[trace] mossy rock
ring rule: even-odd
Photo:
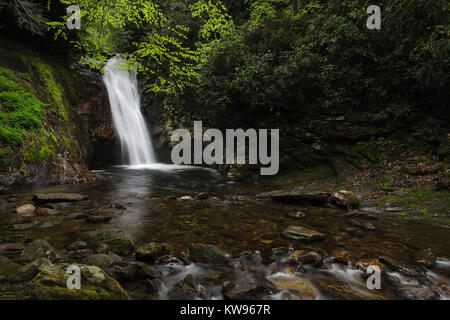
[[[95,249],[101,244],[108,244],[113,252],[124,255],[133,253],[135,247],[133,238],[130,235],[119,229],[109,229],[107,230],[97,230],[85,232],[80,235],[81,240],[86,242],[91,249]]]

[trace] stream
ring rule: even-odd
[[[448,299],[450,282],[450,230],[377,214],[377,219],[369,221],[344,217],[345,210],[321,207],[300,207],[296,205],[276,202],[258,197],[261,192],[268,191],[267,186],[229,183],[216,170],[156,164],[144,167],[116,166],[100,171],[107,179],[93,184],[54,186],[30,190],[14,190],[1,199],[4,213],[0,215],[0,243],[22,242],[26,239],[44,239],[57,249],[66,250],[71,243],[80,240],[80,234],[94,230],[121,230],[133,237],[136,248],[150,242],[168,244],[172,253],[150,264],[160,273],[154,281],[156,292],[149,296],[142,281],[127,281],[122,284],[133,299],[363,299]],[[15,210],[19,206],[30,202],[36,192],[44,193],[67,192],[88,195],[88,200],[71,203],[60,203],[53,206],[62,213],[52,216],[32,216],[21,222]],[[193,243],[212,244],[224,252],[231,263],[223,265],[191,262],[186,259],[187,248]],[[382,263],[381,290],[368,290],[366,283],[367,276],[360,261],[376,261],[381,256],[388,257],[388,262]],[[323,233],[325,239],[321,241],[302,242],[282,237],[282,233],[290,226],[302,226]],[[110,221],[97,224],[87,223],[85,219],[69,219],[70,215],[80,214],[112,217]],[[420,257],[431,252],[437,257],[433,266],[425,267],[419,263]],[[25,230],[14,230],[14,224],[30,222],[34,224]],[[119,259],[134,261],[134,254],[124,254]],[[195,198],[200,192],[206,196]]]

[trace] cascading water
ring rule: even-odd
[[[105,73],[103,79],[107,89],[113,118],[113,122],[121,143],[122,155],[123,161],[133,166],[147,165],[156,163],[155,155],[148,128],[140,109],[141,107],[136,74],[123,68],[125,60],[116,57],[109,60],[105,68]]]

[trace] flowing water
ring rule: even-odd
[[[112,58],[108,62],[105,68],[104,80],[108,93],[114,125],[121,143],[122,154],[124,162],[134,166],[145,165],[151,164],[156,162],[154,151],[148,128],[141,111],[140,96],[138,90],[138,84],[136,74],[126,69],[126,61],[120,58]]]

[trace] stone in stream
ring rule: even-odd
[[[79,220],[84,219],[88,217],[88,214],[84,213],[76,212],[77,213],[72,213],[66,216],[66,219],[69,220]]]
[[[111,250],[109,245],[102,243],[101,245],[100,243],[96,250],[97,253],[103,253],[108,254]]]
[[[338,207],[346,209],[350,208],[355,209],[359,208],[360,204],[360,201],[357,196],[353,193],[349,191],[343,190],[338,191],[340,192],[333,192],[330,197],[330,202],[334,205]]]
[[[205,200],[209,198],[209,194],[204,192],[197,194],[196,197],[197,200]]]
[[[86,221],[87,223],[96,224],[100,224],[110,222],[112,218],[109,216],[94,215],[86,217]]]
[[[103,269],[107,268],[113,264],[121,261],[122,259],[117,255],[113,253],[111,254],[94,254],[89,256],[85,259],[84,263],[88,265],[94,265],[99,267]]]
[[[36,215],[39,216],[55,216],[61,214],[61,211],[49,208],[39,207],[38,209],[37,207]]]
[[[392,268],[394,270],[409,276],[414,277],[422,277],[426,275],[424,271],[417,267],[410,265],[406,265],[399,262],[387,256],[381,256],[377,258],[381,263],[385,264]]]
[[[46,222],[42,223],[39,227],[42,229],[47,229],[57,226],[55,225],[59,225],[59,222]]]
[[[343,250],[333,250],[331,253],[331,261],[335,263],[348,264],[349,260],[350,260],[350,256],[348,252]]]
[[[262,197],[264,198],[268,197],[275,201],[301,204],[310,205],[327,205],[328,203],[330,194],[326,192],[322,192],[318,191],[314,192],[309,192],[294,190],[288,191],[282,190],[274,191],[258,195],[258,197]]]
[[[298,212],[292,212],[288,213],[288,216],[295,219],[305,219],[306,217],[306,213],[305,213],[301,211],[296,211]]]
[[[213,245],[207,244],[194,243],[189,246],[188,250],[188,254],[189,260],[193,262],[200,263],[218,265],[230,265],[230,259],[226,257],[224,253],[217,247]]]
[[[52,263],[49,259],[43,258],[39,258],[7,275],[5,283],[0,283],[0,298],[4,297],[8,297],[20,300],[26,299],[37,300],[104,300],[104,299],[113,300],[129,299],[128,295],[118,282],[98,267],[79,264],[82,278],[81,288],[78,290],[72,290],[67,287],[67,281],[70,275],[66,272],[70,264],[64,263]]]
[[[33,214],[35,212],[36,208],[36,207],[31,204],[26,204],[16,208],[17,215],[18,214],[22,215]]]
[[[277,290],[271,282],[265,280],[257,279],[255,275],[247,274],[247,275],[238,279],[223,282],[223,294],[227,299],[234,300],[240,300],[261,299],[265,296],[273,294]]]
[[[303,278],[299,278],[292,276],[287,277],[279,277],[270,280],[274,285],[276,289],[280,291],[283,290],[289,290],[296,291],[301,297],[314,300],[316,296],[320,294],[320,291],[307,279]]]
[[[389,206],[384,208],[384,211],[392,213],[400,212],[404,212],[409,211],[412,209],[405,207],[399,207]]]
[[[377,217],[374,215],[364,211],[351,211],[345,214],[344,213],[344,217],[349,218],[355,218],[367,220],[377,220]]]
[[[419,286],[409,285],[403,285],[398,288],[397,287],[397,292],[402,299],[411,300],[435,300],[439,298],[439,294],[434,290],[431,288]]]
[[[59,261],[65,262],[69,259],[60,251],[52,247],[46,240],[38,239],[25,246],[25,247],[20,257],[20,262],[24,262],[26,263],[42,257],[46,258],[53,262],[61,262]]]
[[[71,251],[68,253],[69,257],[76,260],[76,261],[80,261],[94,254],[94,252],[90,249],[78,249],[80,250]]]
[[[0,277],[4,276],[20,268],[22,266],[21,265],[16,263],[5,257],[1,256],[0,257]]]
[[[137,260],[145,262],[155,262],[159,257],[164,256],[170,254],[170,248],[167,244],[163,243],[159,243],[151,242],[149,243],[144,245],[140,247],[136,250],[136,252],[135,256]]]
[[[382,210],[381,212],[377,207],[362,207],[364,208],[360,208],[360,211],[366,212],[370,214],[382,214]]]
[[[10,206],[8,201],[3,199],[0,199],[0,213],[4,213],[7,212]]]
[[[420,252],[415,253],[415,260],[418,264],[422,265],[427,268],[429,268],[433,267],[436,262],[437,258],[437,257],[432,251],[429,247],[428,249],[424,249],[419,251]]]
[[[75,251],[87,248],[87,243],[82,241],[78,241],[71,243],[67,248],[68,251]]]
[[[377,230],[376,229],[376,227],[372,225],[372,224],[367,221],[356,219],[350,219],[349,221],[354,225],[362,229],[373,231]]]
[[[117,280],[121,283],[139,280],[153,279],[161,276],[160,272],[148,265],[144,263],[140,262],[134,262],[122,261],[115,264],[106,269],[107,273]]]
[[[23,250],[24,250],[25,246],[23,243],[2,243],[4,244],[0,244],[0,255],[10,258],[15,258],[19,257]]]
[[[313,241],[322,240],[326,237],[323,234],[308,228],[300,226],[289,226],[282,234],[285,238],[294,240],[298,241],[307,242]]]
[[[35,221],[31,223],[17,224],[13,225],[12,228],[13,231],[23,231],[31,229],[40,223]]]
[[[118,254],[125,255],[132,253],[134,250],[134,239],[130,235],[119,229],[108,229],[106,230],[96,230],[84,232],[80,234],[80,239],[86,242],[90,248],[98,248],[99,244],[104,243],[109,245],[112,251]]]
[[[38,193],[33,196],[33,202],[37,204],[55,203],[62,202],[77,202],[88,199],[86,198],[89,198],[85,195],[78,194],[74,193]]]
[[[306,253],[302,250],[295,250],[293,254],[293,258],[299,263],[303,264],[304,265],[311,265],[317,268],[322,266],[323,258],[319,253],[312,251]]]
[[[360,259],[357,264],[357,268],[363,271],[364,271],[367,276],[372,274],[374,272],[369,273],[368,270],[369,266],[378,266],[381,272],[385,271],[384,270],[383,264],[378,261],[378,259],[374,258],[362,258],[364,259]]]

